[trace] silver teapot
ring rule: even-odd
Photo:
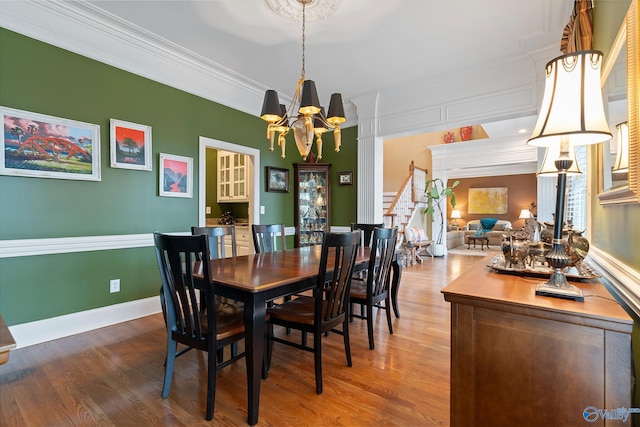
[[[505,258],[505,267],[521,268],[525,268],[528,261],[530,240],[527,234],[522,232],[516,232],[502,235],[501,249]]]

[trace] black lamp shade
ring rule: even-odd
[[[311,80],[305,80],[303,83],[300,104],[299,113],[306,115],[310,115],[318,113],[320,110],[320,104],[315,84],[315,82]]]
[[[261,113],[261,118],[266,121],[271,122],[276,122],[282,118],[281,114],[282,114],[277,92],[274,90],[266,90]]]
[[[328,130],[324,122],[325,118],[325,112],[324,107],[321,107],[321,109],[319,113],[314,116],[314,121],[313,123],[315,132],[324,132],[328,131]]]
[[[331,95],[331,97],[328,111],[327,122],[334,124],[338,124],[342,123],[346,121],[342,99],[341,94],[339,93],[335,93]]]

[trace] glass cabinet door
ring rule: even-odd
[[[295,240],[296,246],[308,246],[322,243],[323,235],[330,228],[329,213],[330,196],[329,191],[329,164],[294,164],[295,174],[296,210],[296,236]]]

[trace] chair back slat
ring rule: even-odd
[[[371,252],[368,269],[367,280],[367,292],[371,294],[374,300],[383,296],[389,291],[390,281],[390,274],[392,261],[395,251],[395,244],[398,228],[376,228],[372,234]]]
[[[348,233],[325,233],[323,239],[317,286],[315,290],[316,296],[316,321],[327,322],[334,321],[346,314],[352,274],[360,242],[360,233],[356,231]],[[327,269],[332,270],[331,276],[327,277]]]
[[[365,247],[370,247],[372,238],[373,232],[376,228],[380,228],[385,227],[383,223],[376,224],[356,223],[351,223],[351,231],[361,230],[361,237],[360,246]]]
[[[176,236],[154,233],[154,240],[158,264],[162,281],[161,300],[166,309],[167,329],[169,333],[177,333],[198,341],[206,340],[206,332],[209,326],[215,327],[215,316],[210,320],[213,324],[207,326],[203,325],[196,293],[201,291],[196,287],[195,267],[197,262],[199,271],[205,283],[210,283],[209,264],[198,260],[207,259],[209,252],[207,239],[204,235],[190,236]],[[212,298],[208,287],[204,287],[204,295],[206,299]]]
[[[207,236],[210,254],[210,259],[216,259],[225,258],[229,256],[233,257],[237,257],[236,234],[234,225],[221,225],[223,226],[199,227],[191,227],[192,235],[203,235]],[[228,243],[231,247],[231,254],[227,255],[226,250],[226,246]]]
[[[257,253],[272,252],[286,249],[286,245],[285,228],[284,224],[252,224],[252,230],[255,252]]]

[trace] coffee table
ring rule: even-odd
[[[489,243],[489,238],[485,236],[465,236],[465,243],[468,244],[468,249],[470,249],[471,245],[472,242],[474,246],[475,249],[477,241],[481,244],[481,250],[484,250],[484,246],[486,243],[486,247],[489,248],[488,241]]]

